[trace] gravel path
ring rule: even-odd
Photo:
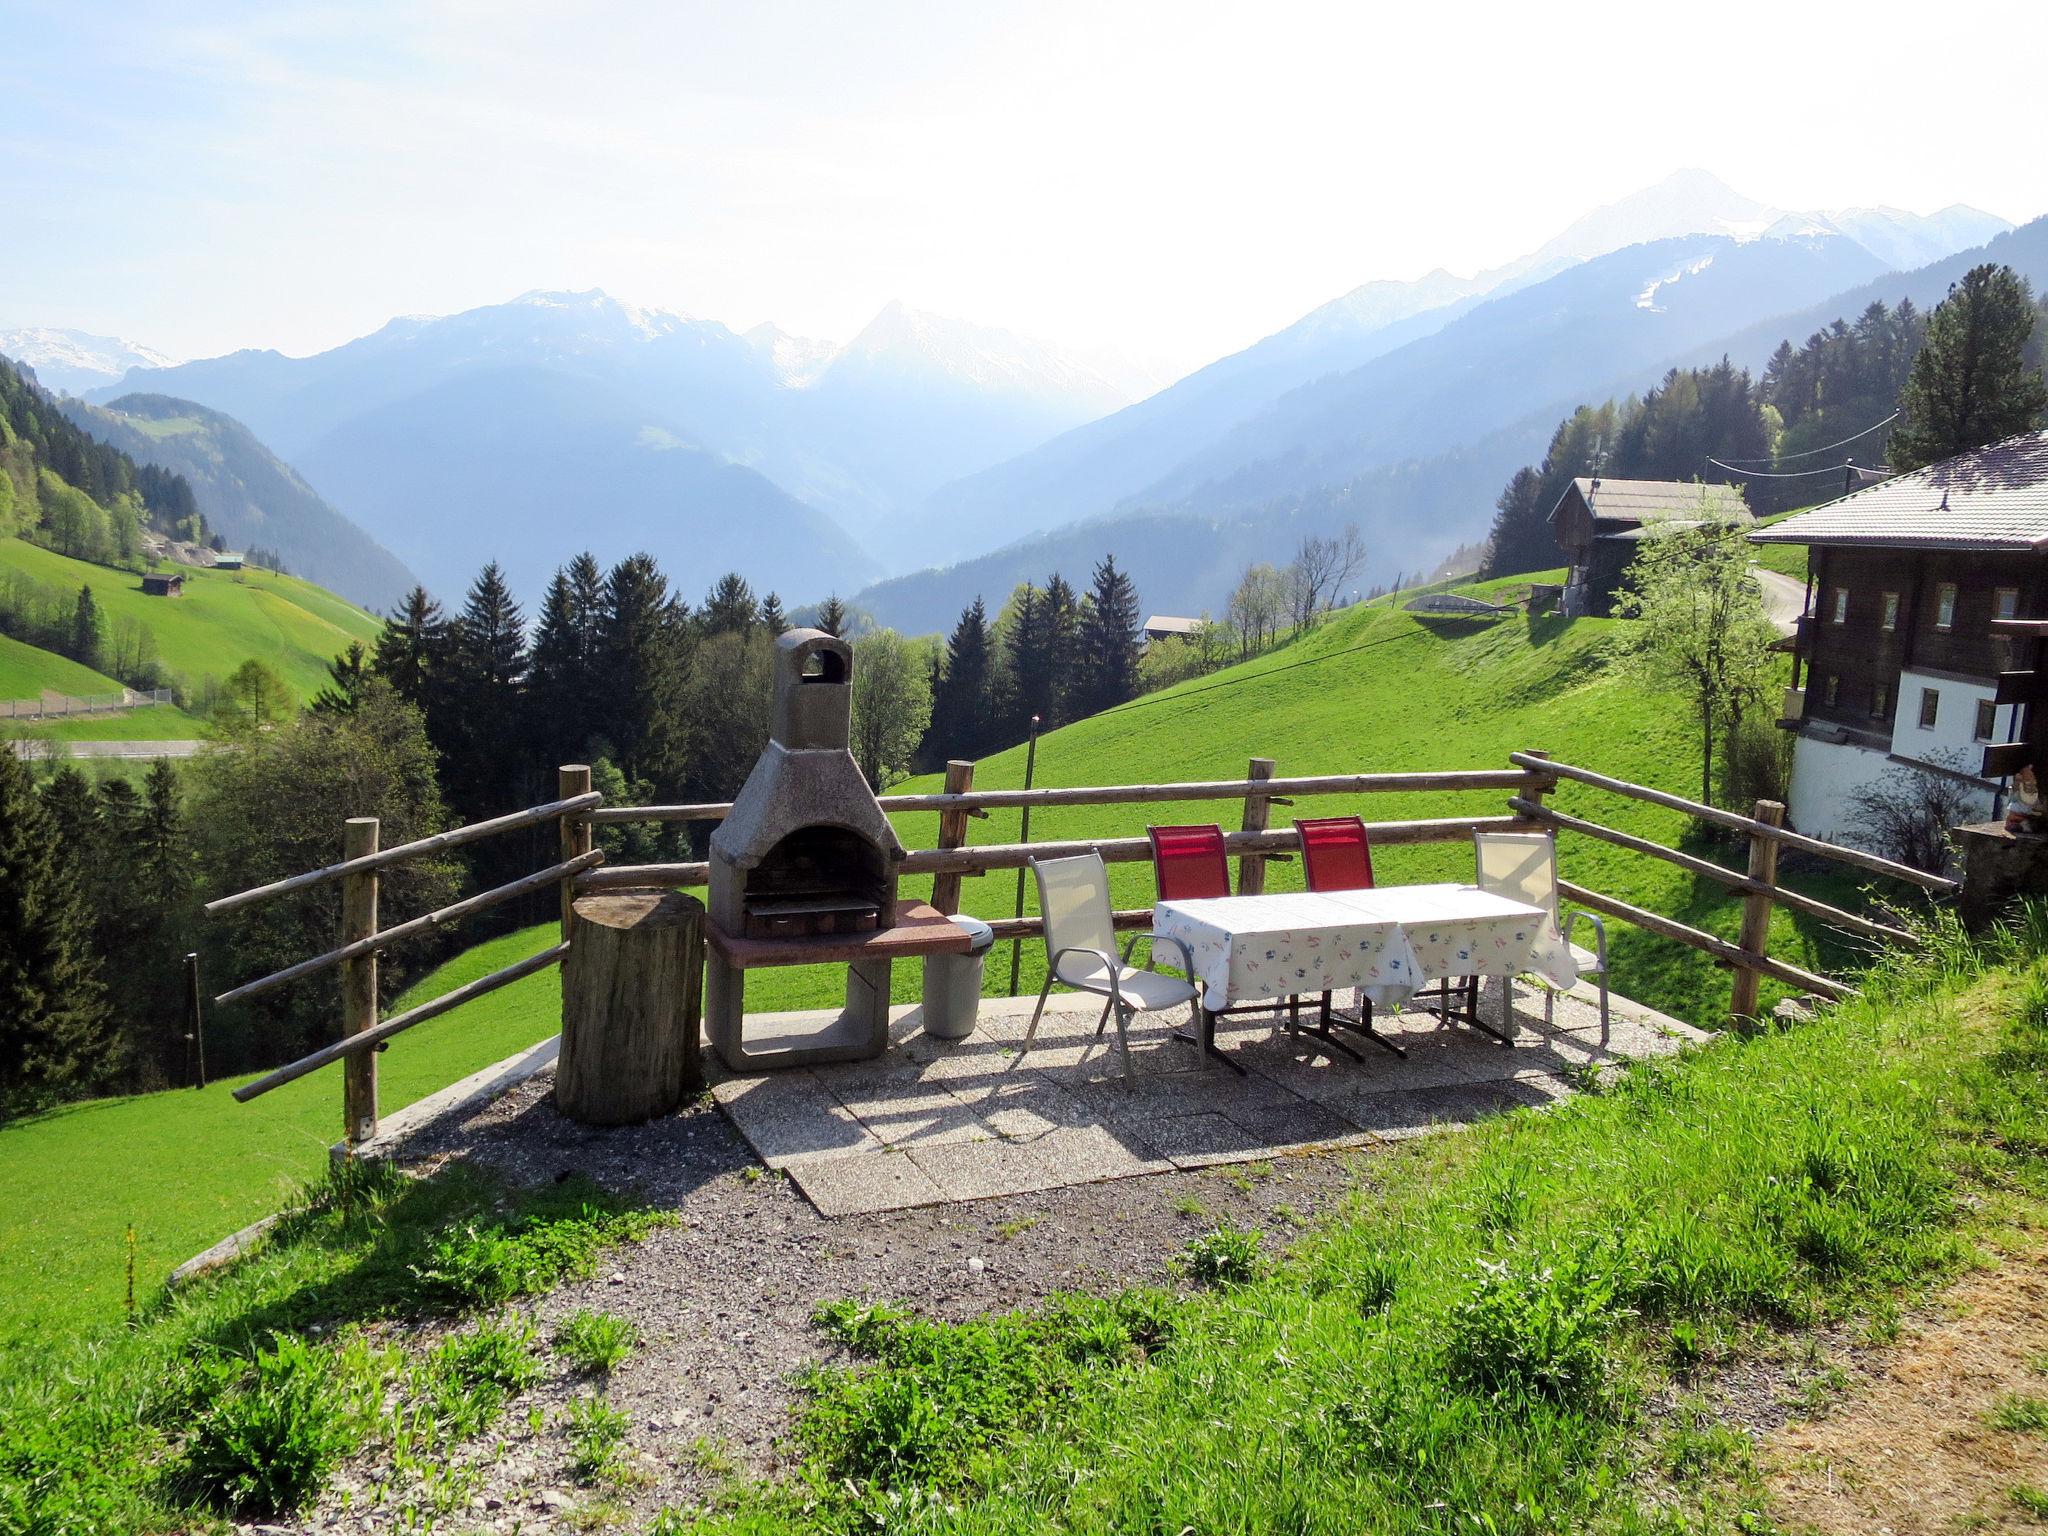
[[[1373,1150],[1288,1156],[1274,1162],[1122,1179],[994,1200],[835,1219],[822,1218],[784,1178],[765,1174],[709,1100],[649,1126],[595,1131],[556,1114],[545,1074],[455,1127],[431,1127],[408,1146],[406,1161],[422,1168],[463,1156],[527,1184],[580,1173],[678,1212],[681,1221],[618,1255],[612,1271],[544,1297],[536,1310],[544,1333],[562,1316],[585,1307],[621,1314],[640,1326],[642,1344],[608,1384],[609,1400],[632,1417],[633,1487],[586,1491],[571,1476],[559,1413],[570,1397],[594,1385],[559,1373],[520,1398],[490,1435],[464,1450],[465,1496],[442,1520],[443,1529],[530,1532],[586,1526],[605,1514],[638,1522],[660,1506],[700,1504],[725,1476],[770,1474],[783,1464],[798,1369],[836,1354],[810,1322],[818,1303],[851,1295],[900,1303],[925,1316],[954,1319],[1026,1305],[1059,1290],[1101,1291],[1167,1279],[1168,1259],[1220,1219],[1267,1230],[1269,1248],[1372,1174]],[[386,1462],[380,1455],[349,1471],[321,1507],[285,1530],[352,1533],[390,1530],[416,1490],[376,1488]]]

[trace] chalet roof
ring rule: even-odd
[[[1143,632],[1153,635],[1192,634],[1199,629],[1201,621],[1195,618],[1159,615],[1146,617],[1142,627]]]
[[[1575,493],[1590,509],[1597,524],[1621,527],[1668,521],[1752,521],[1752,516],[1738,486],[1692,482],[1579,477],[1573,480],[1558,501],[1558,509]]]
[[[1751,542],[1768,543],[1974,550],[2048,551],[2048,431],[2020,435],[1863,489],[1749,534]]]

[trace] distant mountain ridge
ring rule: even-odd
[[[239,421],[199,404],[162,395],[129,394],[99,406],[70,398],[60,403],[65,415],[78,427],[141,463],[153,463],[185,476],[210,527],[238,549],[260,546],[278,553],[292,571],[373,611],[391,611],[417,579],[399,559],[325,501],[297,471],[276,457]]]
[[[21,327],[0,330],[0,354],[28,364],[46,389],[76,394],[120,380],[133,367],[159,368],[175,366],[178,360],[154,349],[117,338],[64,328]]]
[[[1428,565],[1461,541],[1484,535],[1498,488],[1515,467],[1539,456],[1557,419],[1576,404],[1643,389],[1671,366],[1709,363],[1724,354],[1753,369],[1786,336],[1795,340],[1880,298],[1933,305],[1970,264],[2006,261],[2039,285],[2048,282],[2048,217],[1907,273],[1888,272],[1879,257],[1838,232],[1804,227],[1772,238],[1692,237],[1624,250],[1460,311],[1456,318],[1360,367],[1298,388],[1118,505],[950,566],[893,578],[856,597],[883,622],[914,630],[945,627],[976,594],[999,603],[1018,581],[1083,570],[1109,552],[1132,574],[1148,608],[1167,612],[1219,611],[1231,578],[1250,559],[1285,560],[1298,536],[1357,522],[1374,552],[1361,586]],[[1110,426],[1098,422],[1026,457],[1041,464]]]

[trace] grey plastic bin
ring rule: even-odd
[[[969,948],[965,954],[932,955],[925,959],[922,1014],[924,1032],[936,1038],[951,1040],[964,1039],[972,1033],[977,1020],[985,956],[994,943],[993,929],[986,923],[973,917],[954,916],[949,919],[969,934]]]

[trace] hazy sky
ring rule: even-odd
[[[396,313],[449,312],[541,287],[589,288],[746,327],[768,318],[795,332],[844,340],[889,299],[1086,347],[1119,347],[1189,366],[1236,348],[1367,279],[1491,266],[1535,246],[1582,212],[1693,164],[1782,207],[1974,204],[2018,221],[2048,211],[2048,127],[2040,114],[2037,4],[1883,5],[1734,4],[1541,7],[899,3],[767,4],[157,4],[0,0],[0,324],[56,324],[121,335],[191,357],[251,345],[310,352],[375,328]]]

